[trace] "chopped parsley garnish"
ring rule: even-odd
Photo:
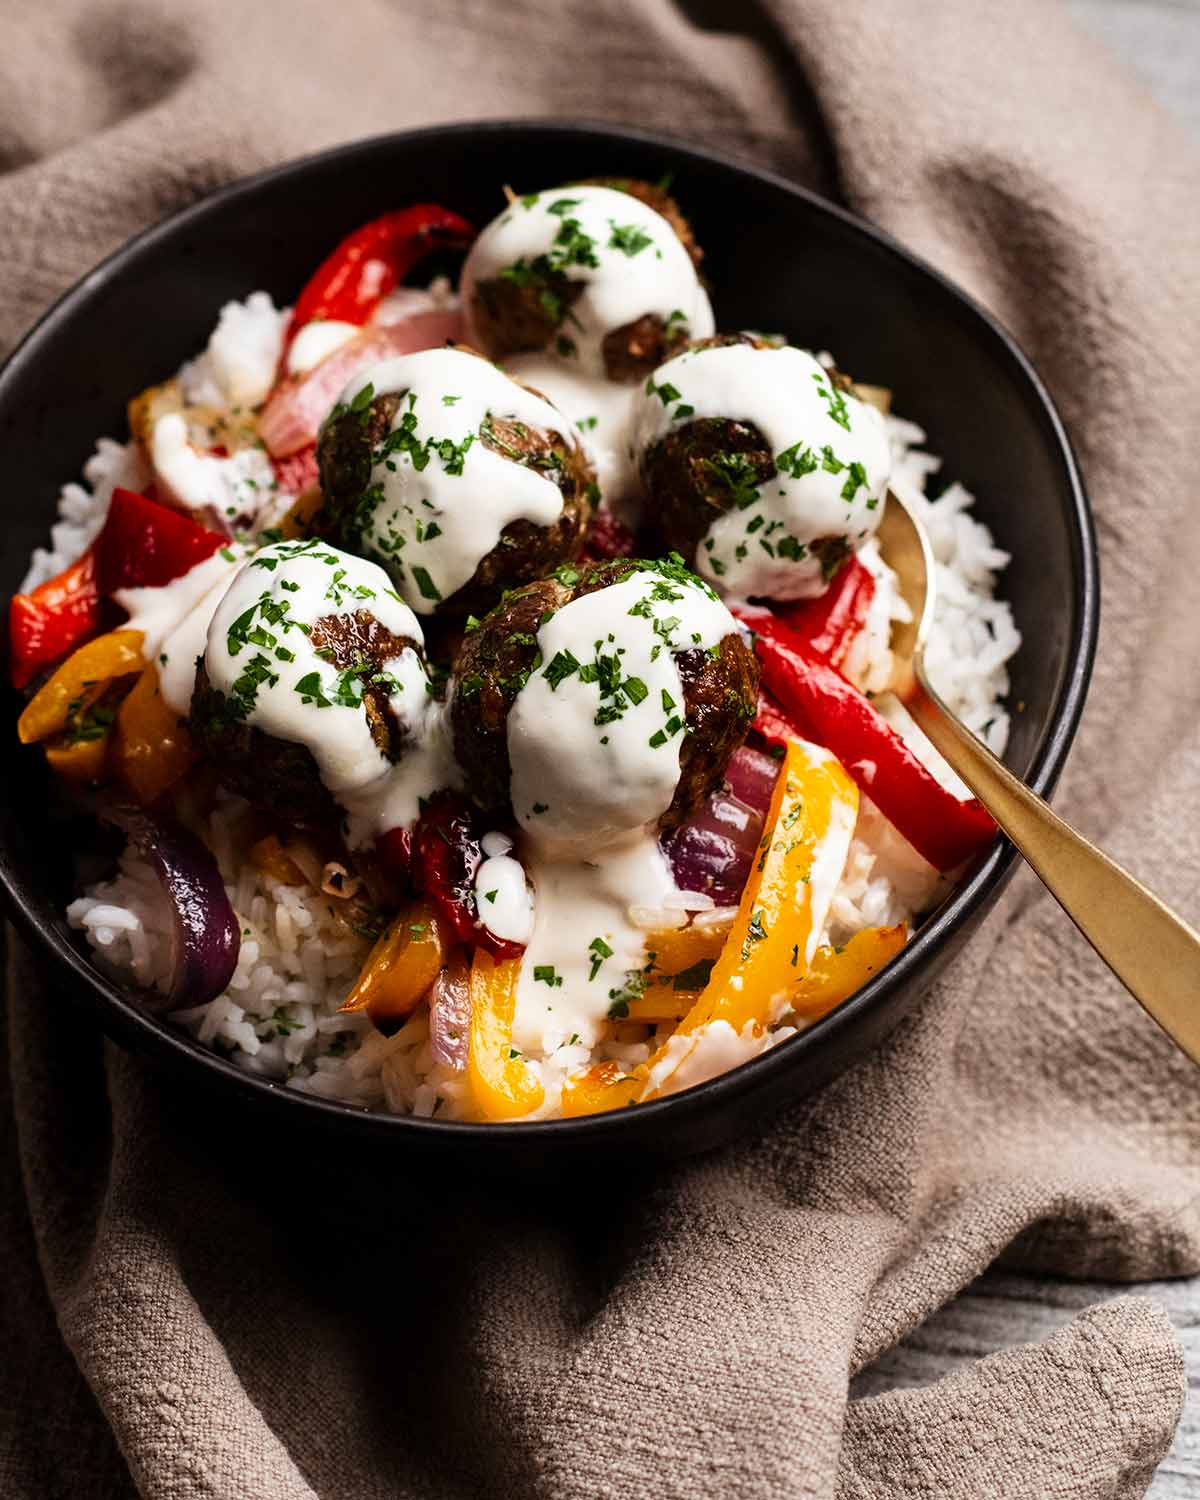
[[[631,969],[626,971],[624,982],[620,987],[608,990],[610,1003],[608,1013],[609,1019],[622,1019],[628,1016],[631,1001],[641,998],[645,989],[645,975],[641,969]]]
[[[760,480],[756,467],[744,453],[727,453],[721,452],[704,461],[706,468],[728,491],[737,510],[744,510],[758,501]]]
[[[629,257],[635,256],[653,243],[653,238],[638,226],[633,224],[621,226],[616,224],[614,220],[609,219],[611,234],[607,248],[619,250]]]
[[[561,682],[578,671],[581,664],[570,650],[560,650],[555,655],[545,669],[544,675],[550,686],[551,690],[555,690]]]
[[[536,965],[534,969],[534,982],[543,982],[552,988],[562,986],[564,980],[557,974],[554,965]]]
[[[768,934],[763,922],[763,915],[761,909],[753,914],[747,930],[747,935],[741,951],[742,962],[748,961],[754,944],[764,940]]]
[[[589,981],[594,981],[604,960],[613,956],[613,949],[600,937],[595,937],[589,945],[588,951],[591,956],[590,961],[591,966],[589,976]]]
[[[425,568],[415,564],[411,569],[413,577],[423,598],[435,601],[440,601],[442,596]]]
[[[826,402],[830,418],[847,431],[851,430],[848,407],[843,393],[821,374],[813,373],[812,378],[817,385],[819,397]]]
[[[715,960],[707,958],[698,961],[690,967],[672,976],[672,986],[676,991],[698,991],[703,989],[708,982]]]

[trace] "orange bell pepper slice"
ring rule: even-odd
[[[818,949],[809,970],[791,995],[791,1011],[808,1022],[819,1019],[847,999],[904,947],[908,934],[906,925],[901,923],[887,928],[868,928],[854,934],[841,949],[827,946]]]
[[[644,1084],[640,1077],[633,1075],[623,1075],[618,1064],[607,1060],[568,1077],[563,1086],[560,1108],[565,1119],[609,1111],[636,1103]]]
[[[142,806],[149,806],[185,775],[197,758],[188,728],[162,696],[157,664],[150,662],[118,709],[113,744],[113,763],[116,774]]]
[[[474,1113],[481,1119],[493,1121],[515,1119],[535,1111],[545,1100],[541,1083],[512,1045],[512,1039],[520,959],[497,961],[482,947],[475,949],[470,976],[471,1015],[466,1076]]]
[[[109,732],[105,731],[93,738],[73,740],[68,737],[47,742],[44,747],[47,764],[54,773],[63,779],[77,785],[88,785],[103,781],[107,777],[110,740]]]
[[[798,979],[807,972],[832,893],[845,861],[858,811],[858,790],[839,763],[830,753],[804,741],[789,741],[766,817],[759,855],[746,882],[729,937],[700,996],[680,1024],[676,1034],[694,1033],[715,1020],[724,1020],[739,1034],[748,1024],[763,1027],[772,1024]],[[664,1043],[645,1066],[648,1076],[667,1055]],[[658,1097],[661,1078],[645,1097]]]
[[[652,964],[651,974],[673,976],[693,968],[700,963],[716,959],[724,947],[731,927],[707,925],[698,927],[694,924],[677,929],[662,929],[648,933],[646,939],[647,958]]]
[[[18,734],[22,743],[35,743],[70,730],[73,719],[77,720],[88,703],[97,701],[109,683],[116,679],[142,672],[145,664],[142,654],[143,634],[136,630],[117,630],[96,638],[77,649],[52,675],[24,709],[18,721]]]
[[[351,992],[340,1008],[341,1013],[366,1010],[372,1021],[382,1030],[388,1030],[407,1018],[415,1009],[432,984],[443,964],[447,947],[443,924],[431,902],[422,900],[414,903],[396,917],[374,945]]]

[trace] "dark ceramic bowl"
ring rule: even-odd
[[[125,432],[124,401],[204,346],[221,303],[262,287],[286,304],[337,239],[357,224],[405,200],[440,200],[482,225],[497,212],[503,183],[526,188],[592,175],[671,176],[704,251],[720,327],[769,327],[808,347],[829,348],[859,379],[894,388],[896,409],[923,425],[947,472],[978,494],[978,511],[1013,558],[1003,583],[1026,643],[1012,667],[1013,728],[1007,761],[1042,794],[1053,787],[1076,729],[1090,673],[1098,616],[1097,568],[1091,517],[1068,439],[1042,382],[1006,333],[965,295],[882,233],[784,180],[666,138],[603,127],[516,121],[435,128],[352,144],[236,183],[139,236],[93,271],[50,310],[0,372],[0,443],[9,498],[0,586],[5,595],[18,587],[31,547],[45,540],[60,484],[79,475],[98,435]],[[323,1101],[250,1076],[155,1018],[90,966],[62,916],[72,880],[70,849],[47,835],[47,782],[40,754],[20,747],[12,730],[0,737],[5,795],[0,813],[0,878],[17,925],[47,963],[54,985],[89,1009],[113,1038],[218,1089],[228,1104],[241,1097],[298,1124],[306,1120],[410,1150],[469,1152],[534,1165],[635,1148],[639,1160],[709,1149],[827,1081],[880,1041],[972,933],[1014,866],[1014,850],[1000,842],[887,968],[833,1015],[759,1059],[685,1094],[624,1112],[575,1121],[480,1126],[373,1114]]]

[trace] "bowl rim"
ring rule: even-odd
[[[18,929],[40,957],[55,960],[53,981],[78,990],[104,1028],[124,1042],[260,1107],[299,1111],[311,1122],[339,1122],[354,1133],[420,1146],[455,1145],[487,1138],[496,1149],[618,1143],[623,1132],[650,1130],[665,1117],[732,1104],[794,1068],[809,1051],[824,1047],[921,969],[999,890],[1018,860],[1015,848],[1003,836],[978,866],[924,923],[904,949],[847,1001],[809,1028],[757,1057],[692,1089],[624,1111],[566,1119],[496,1123],[441,1120],[385,1112],[317,1096],[247,1072],[140,1005],[132,994],[103,976],[56,926],[31,909],[7,847],[0,847],[0,892]],[[372,135],[300,156],[223,185],[128,238],[64,291],[29,328],[0,367],[0,410],[40,345],[139,255],[265,186],[367,152],[473,135],[513,136],[532,131],[616,150],[629,141],[723,168],[800,199],[814,212],[832,217],[855,236],[934,281],[1024,382],[1035,399],[1061,464],[1070,501],[1068,513],[1073,568],[1068,665],[1048,724],[1030,767],[1026,783],[1044,796],[1053,791],[1078,727],[1094,663],[1100,608],[1099,562],[1094,522],[1074,449],[1048,388],[1015,338],[974,297],[882,229],[776,172],[675,134],[599,120],[520,117],[447,123]]]

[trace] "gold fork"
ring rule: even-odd
[[[1012,773],[962,724],[928,682],[923,654],[934,611],[937,580],[927,530],[895,491],[889,490],[879,533],[882,554],[898,576],[900,590],[911,611],[911,623],[893,625],[891,645],[896,662],[891,687],[935,747],[986,808],[1091,945],[1139,1003],[1194,1062],[1200,1063],[1200,935],[1129,873],[1073,829]]]

